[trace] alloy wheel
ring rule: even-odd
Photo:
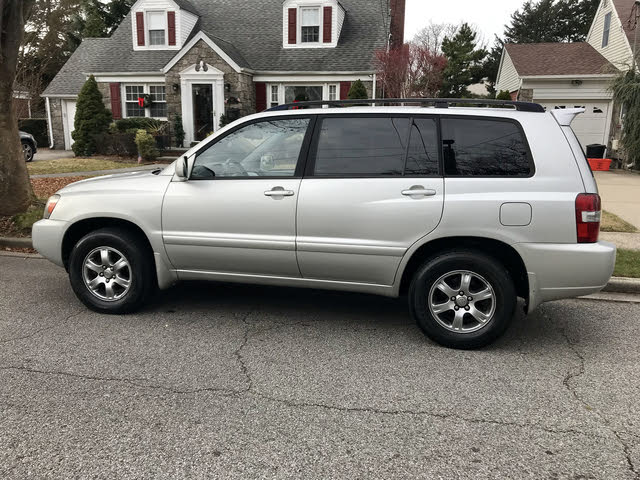
[[[85,258],[83,264],[83,279],[86,286],[92,294],[101,300],[110,302],[119,300],[127,294],[130,289],[133,280],[131,265],[125,256],[119,251],[111,247],[104,246],[93,249]]]

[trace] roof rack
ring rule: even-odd
[[[306,101],[285,104],[270,108],[266,111],[278,111],[300,109],[312,107],[321,107],[326,106],[336,108],[350,106],[367,106],[377,104],[393,104],[429,106],[446,109],[452,106],[462,105],[467,106],[504,107],[510,107],[518,111],[525,112],[544,113],[545,109],[541,105],[534,103],[514,101],[483,99],[471,99],[467,98],[461,99],[433,98],[411,98],[405,99],[388,98],[384,99],[360,99],[340,100]]]

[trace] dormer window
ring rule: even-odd
[[[320,8],[314,7],[305,7],[300,9],[301,25],[301,43],[318,43],[320,40]]]
[[[166,12],[158,11],[147,12],[147,19],[148,31],[149,45],[154,46],[166,46],[166,38],[167,16]]]
[[[602,45],[603,48],[607,47],[609,44],[611,25],[612,15],[611,11],[605,15],[604,22]]]

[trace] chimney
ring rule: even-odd
[[[393,49],[401,47],[404,43],[405,21],[406,0],[390,0],[390,48]]]

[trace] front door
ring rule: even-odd
[[[427,117],[416,118],[379,116],[329,116],[318,120],[310,158],[310,165],[301,187],[297,216],[298,231],[297,242],[299,268],[304,278],[384,285],[392,285],[399,265],[405,253],[413,244],[436,228],[442,215],[444,196],[444,180],[440,174],[436,119]]]
[[[170,185],[165,196],[162,214],[163,236],[168,256],[176,269],[189,272],[300,277],[295,248],[296,209],[302,172],[299,159],[310,122],[310,118],[300,117],[285,119],[272,119],[244,124],[204,147],[197,153],[190,180],[183,182],[174,181]]]
[[[194,130],[194,135],[195,141],[201,141],[214,131],[213,88],[212,84],[193,84],[192,87]]]
[[[70,150],[74,144],[74,140],[72,135],[75,129],[75,118],[76,108],[77,102],[72,100],[66,100],[64,103],[64,110],[66,123],[65,142],[65,149]]]

